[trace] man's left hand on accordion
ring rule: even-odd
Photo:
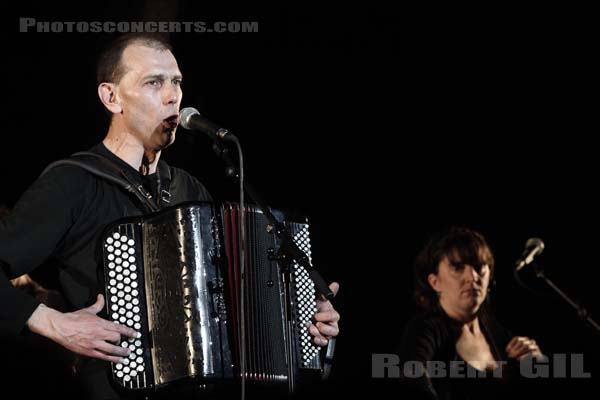
[[[317,300],[317,312],[313,318],[314,322],[309,324],[309,331],[313,337],[314,343],[320,346],[324,346],[328,344],[329,339],[336,337],[339,333],[339,329],[338,322],[341,316],[334,308],[330,301],[319,297]],[[336,282],[332,282],[329,286],[330,290],[336,295],[339,289],[339,284]]]

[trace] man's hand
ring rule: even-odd
[[[339,331],[338,322],[340,318],[339,313],[335,310],[330,301],[318,298],[317,301],[317,312],[314,317],[316,324],[310,323],[309,327],[309,331],[314,338],[314,342],[316,345],[323,346],[327,345],[329,339],[338,335]],[[339,289],[339,283],[334,282],[329,285],[330,290],[336,295]]]
[[[62,313],[42,304],[36,309],[27,322],[29,329],[33,332],[47,337],[73,352],[86,356],[100,359],[117,363],[124,357],[129,356],[130,350],[117,345],[122,336],[133,337],[138,337],[138,333],[130,328],[101,318],[96,315],[104,308],[104,297],[99,293],[96,303],[89,307],[70,313]]]

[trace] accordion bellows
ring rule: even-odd
[[[241,325],[239,245],[238,228],[240,208],[235,204],[188,203],[146,216],[123,219],[109,226],[103,236],[104,284],[109,319],[137,330],[140,338],[122,340],[120,345],[131,350],[130,356],[117,364],[111,364],[112,377],[117,384],[128,389],[156,389],[184,379],[192,379],[201,383],[219,383],[239,379],[242,370],[240,362],[240,334],[244,325],[246,355],[245,374],[247,381],[269,384],[285,384],[292,389],[305,371],[317,371],[321,369],[318,347],[312,344],[307,326],[316,311],[315,290],[306,270],[297,264],[285,262],[280,256],[281,244],[262,213],[253,207],[246,207],[245,214],[247,236],[245,286],[245,320]],[[275,217],[285,223],[296,243],[310,257],[309,224],[305,221],[291,221],[281,212],[273,210]]]

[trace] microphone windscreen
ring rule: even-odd
[[[180,125],[184,128],[189,130],[193,129],[191,127],[190,120],[193,115],[200,115],[199,111],[196,109],[192,107],[187,107],[181,110],[179,115],[180,117]]]

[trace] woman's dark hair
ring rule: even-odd
[[[494,258],[492,252],[483,235],[466,227],[451,227],[433,235],[419,253],[416,258],[414,266],[415,280],[415,300],[417,305],[426,309],[434,308],[439,302],[438,296],[428,282],[428,275],[437,274],[440,263],[446,256],[452,264],[468,264],[474,266],[486,264],[490,267],[490,275],[493,276],[494,268]]]

